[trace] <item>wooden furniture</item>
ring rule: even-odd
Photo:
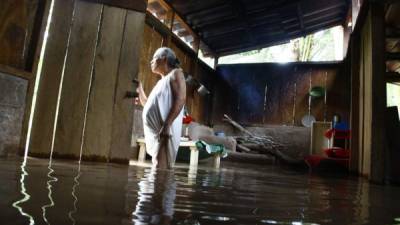
[[[319,122],[315,122],[312,124],[311,135],[311,139],[310,154],[313,155],[319,155],[323,156],[324,154],[323,149],[331,147],[330,146],[329,139],[324,135],[326,130],[331,129],[332,127],[332,123],[330,122],[321,122],[317,121]]]
[[[182,147],[189,147],[190,151],[191,151],[190,156],[190,167],[197,167],[198,165],[199,152],[195,144],[197,142],[193,141],[181,141],[179,146]],[[142,162],[141,163],[145,162],[146,154],[146,147],[144,138],[140,138],[136,140],[139,146],[138,162]],[[216,169],[220,167],[220,154],[216,154],[214,155],[213,156],[213,165]]]

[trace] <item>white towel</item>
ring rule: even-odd
[[[173,71],[158,81],[148,97],[142,112],[144,133],[147,153],[152,156],[153,160],[155,160],[158,153],[160,142],[158,135],[171,109],[173,101],[173,95],[170,82]],[[168,141],[168,161],[170,168],[174,165],[177,153],[179,147],[182,127],[183,109],[172,123],[170,132],[171,136]]]

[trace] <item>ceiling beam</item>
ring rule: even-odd
[[[203,36],[206,40],[215,39],[216,39],[227,36],[227,35],[231,35],[233,33],[240,31],[244,31],[244,28],[242,27],[234,27],[234,28],[227,30],[222,30],[217,32],[209,33],[204,33]]]
[[[386,55],[387,60],[400,60],[400,53],[396,52],[387,52]]]
[[[146,12],[147,5],[147,1],[145,0],[83,0],[85,1],[103,4],[115,7],[117,7],[132,10],[142,12]]]
[[[301,7],[301,5],[299,2],[297,5],[297,13],[300,26],[300,29],[303,30],[304,30],[304,27],[303,14]]]
[[[386,72],[386,81],[392,83],[392,82],[396,82],[396,83],[400,82],[400,74],[396,72]]]
[[[315,15],[316,14],[328,12],[335,9],[339,8],[343,8],[343,11],[346,7],[346,4],[344,0],[343,2],[337,3],[330,5],[325,6],[311,12],[307,12],[303,10],[304,12],[303,16],[306,17],[310,17]]]
[[[203,20],[199,22],[194,22],[194,21],[191,23],[193,28],[196,29],[203,29],[205,26],[214,25],[217,23],[221,23],[223,24],[227,22],[236,18],[236,16],[234,15],[229,15],[231,16],[223,17],[219,17],[207,20]]]
[[[305,23],[309,23],[315,21],[326,18],[329,18],[336,15],[336,17],[342,17],[345,12],[343,11],[337,10],[333,10],[328,12],[316,15],[312,17],[304,18]]]
[[[199,9],[194,10],[187,12],[184,14],[182,15],[187,19],[191,19],[189,18],[199,14],[201,15],[205,13],[206,14],[211,10],[219,10],[224,8],[225,6],[226,8],[226,4],[224,1],[223,3],[217,4],[212,6],[208,5]]]
[[[303,23],[304,27],[303,30],[309,26],[310,24],[312,25],[316,23],[322,23],[326,21],[330,21],[336,19],[342,19],[342,14],[335,14],[331,13],[333,14],[327,14],[323,16],[319,17],[311,18],[313,19],[305,20]],[[298,27],[298,24],[296,23],[294,24],[285,24],[285,28],[289,30],[294,28]]]
[[[247,7],[243,4],[242,0],[232,0],[232,5],[233,9],[237,15],[239,19],[243,21],[243,23],[242,24],[238,23],[238,26],[242,26],[244,29],[246,33],[247,39],[248,39],[250,43],[254,43],[255,41],[253,34],[252,27],[251,29],[251,24],[249,23],[249,19],[245,10],[246,8]]]
[[[225,39],[230,37],[236,33],[244,29],[242,28],[238,29],[230,30],[225,32],[221,32],[217,34],[209,35],[203,37],[207,39],[207,40],[211,42],[220,39]],[[280,26],[276,25],[272,26],[263,26],[262,28],[256,29],[257,28],[253,27],[253,32],[257,33],[257,39],[258,37],[258,36],[263,34],[264,33],[270,33],[276,31],[283,31],[281,30],[280,30]]]
[[[212,7],[208,7],[208,9],[200,10],[196,12],[188,13],[184,14],[186,20],[190,21],[196,17],[202,17],[208,14],[217,14],[221,11],[222,11],[228,7],[230,6],[226,4],[223,4]]]
[[[301,1],[299,0],[288,0],[286,1],[278,1],[271,5],[260,6],[258,7],[254,10],[251,10],[247,13],[252,16],[259,14],[262,14],[260,15],[267,13],[279,12],[281,10],[295,6]],[[268,2],[270,1],[265,1]]]

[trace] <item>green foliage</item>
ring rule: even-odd
[[[292,40],[288,43],[281,45],[264,48],[222,57],[219,59],[219,63],[222,64],[248,63],[267,62],[284,62],[305,61],[303,62],[312,61],[335,61],[335,42],[333,33],[335,29],[328,29],[310,35]]]

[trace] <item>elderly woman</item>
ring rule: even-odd
[[[147,98],[140,83],[138,90],[140,103],[144,106],[142,115],[147,154],[152,156],[153,166],[162,169],[170,168],[174,165],[180,141],[182,125],[183,109],[186,98],[186,86],[183,72],[179,67],[179,61],[174,53],[170,48],[162,47],[155,52],[151,63],[151,69],[153,73],[160,75],[161,79],[157,83]]]

